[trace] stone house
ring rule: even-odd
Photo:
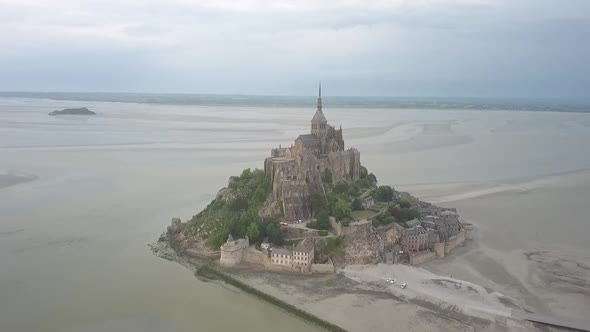
[[[363,209],[367,209],[371,208],[375,206],[375,201],[374,197],[370,196],[366,196],[368,197],[362,198],[361,203]]]
[[[284,266],[288,267],[292,267],[292,250],[287,248],[273,248],[271,254],[271,264],[276,265]]]
[[[405,245],[406,251],[413,252],[419,251],[423,251],[429,249],[429,235],[428,231],[421,226],[418,225],[411,228],[405,229],[405,235],[403,238],[403,244]]]
[[[309,238],[306,238],[301,241],[293,248],[273,248],[271,252],[271,264],[287,267],[299,270],[309,271],[314,259],[314,246],[313,239]]]
[[[314,244],[312,238],[306,238],[298,243],[293,250],[293,258],[292,256],[293,267],[298,268],[305,270],[309,270],[314,259]]]

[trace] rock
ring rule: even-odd
[[[55,111],[50,112],[49,115],[55,116],[56,115],[96,115],[96,113],[89,110],[85,107],[81,107],[83,108],[78,108],[64,109],[60,111],[55,110]]]
[[[177,235],[175,239],[177,243],[182,243],[186,238],[184,234],[182,233],[181,233]]]
[[[169,234],[176,234],[180,232],[180,227],[174,224],[167,226],[167,230]]]
[[[376,264],[384,261],[384,243],[382,238],[377,233],[374,227],[369,222],[367,224],[355,227],[353,231],[345,235],[343,243],[346,264]]]

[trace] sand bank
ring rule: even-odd
[[[32,181],[37,179],[38,177],[34,175],[21,173],[11,172],[0,171],[0,188],[8,187],[22,183]]]

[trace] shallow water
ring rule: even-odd
[[[25,174],[39,178],[0,188],[0,331],[145,331],[147,325],[157,330],[194,331],[196,326],[203,330],[226,330],[246,327],[250,330],[271,331],[309,330],[313,327],[261,301],[217,284],[199,281],[185,268],[152,255],[147,244],[157,239],[172,217],[187,219],[206,205],[229,178],[247,167],[261,167],[272,147],[291,144],[296,135],[307,132],[314,108],[215,106],[177,106],[100,102],[78,102],[0,98],[0,174]],[[326,116],[333,125],[343,125],[346,145],[360,149],[362,162],[383,182],[404,189],[421,184],[470,183],[504,183],[517,179],[590,168],[590,153],[586,142],[590,141],[589,113],[568,113],[454,110],[331,109],[326,105]],[[549,227],[551,244],[589,248],[583,232],[569,232]],[[568,195],[573,194],[580,199],[590,197],[588,190],[570,191],[566,188],[552,197],[551,203],[566,209],[581,202]],[[535,198],[521,208],[534,211],[540,223],[553,223],[557,215],[543,212],[552,209],[543,198]],[[46,114],[54,109],[85,106],[99,114],[94,117],[51,117]],[[503,232],[492,224],[481,227],[494,230],[486,233],[485,244],[502,248]],[[526,234],[526,225],[518,232],[526,241],[517,241],[519,250],[537,246],[536,233]],[[471,219],[480,208],[500,211],[510,203],[498,198],[487,205],[467,211]],[[561,220],[562,228],[584,227],[578,211]],[[498,214],[503,226],[510,224],[511,215]]]

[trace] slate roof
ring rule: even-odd
[[[312,119],[312,123],[327,123],[327,120],[321,109],[318,109]]]
[[[298,136],[298,139],[301,139],[305,147],[316,147],[320,145],[320,140],[316,135],[310,134],[304,134]]]

